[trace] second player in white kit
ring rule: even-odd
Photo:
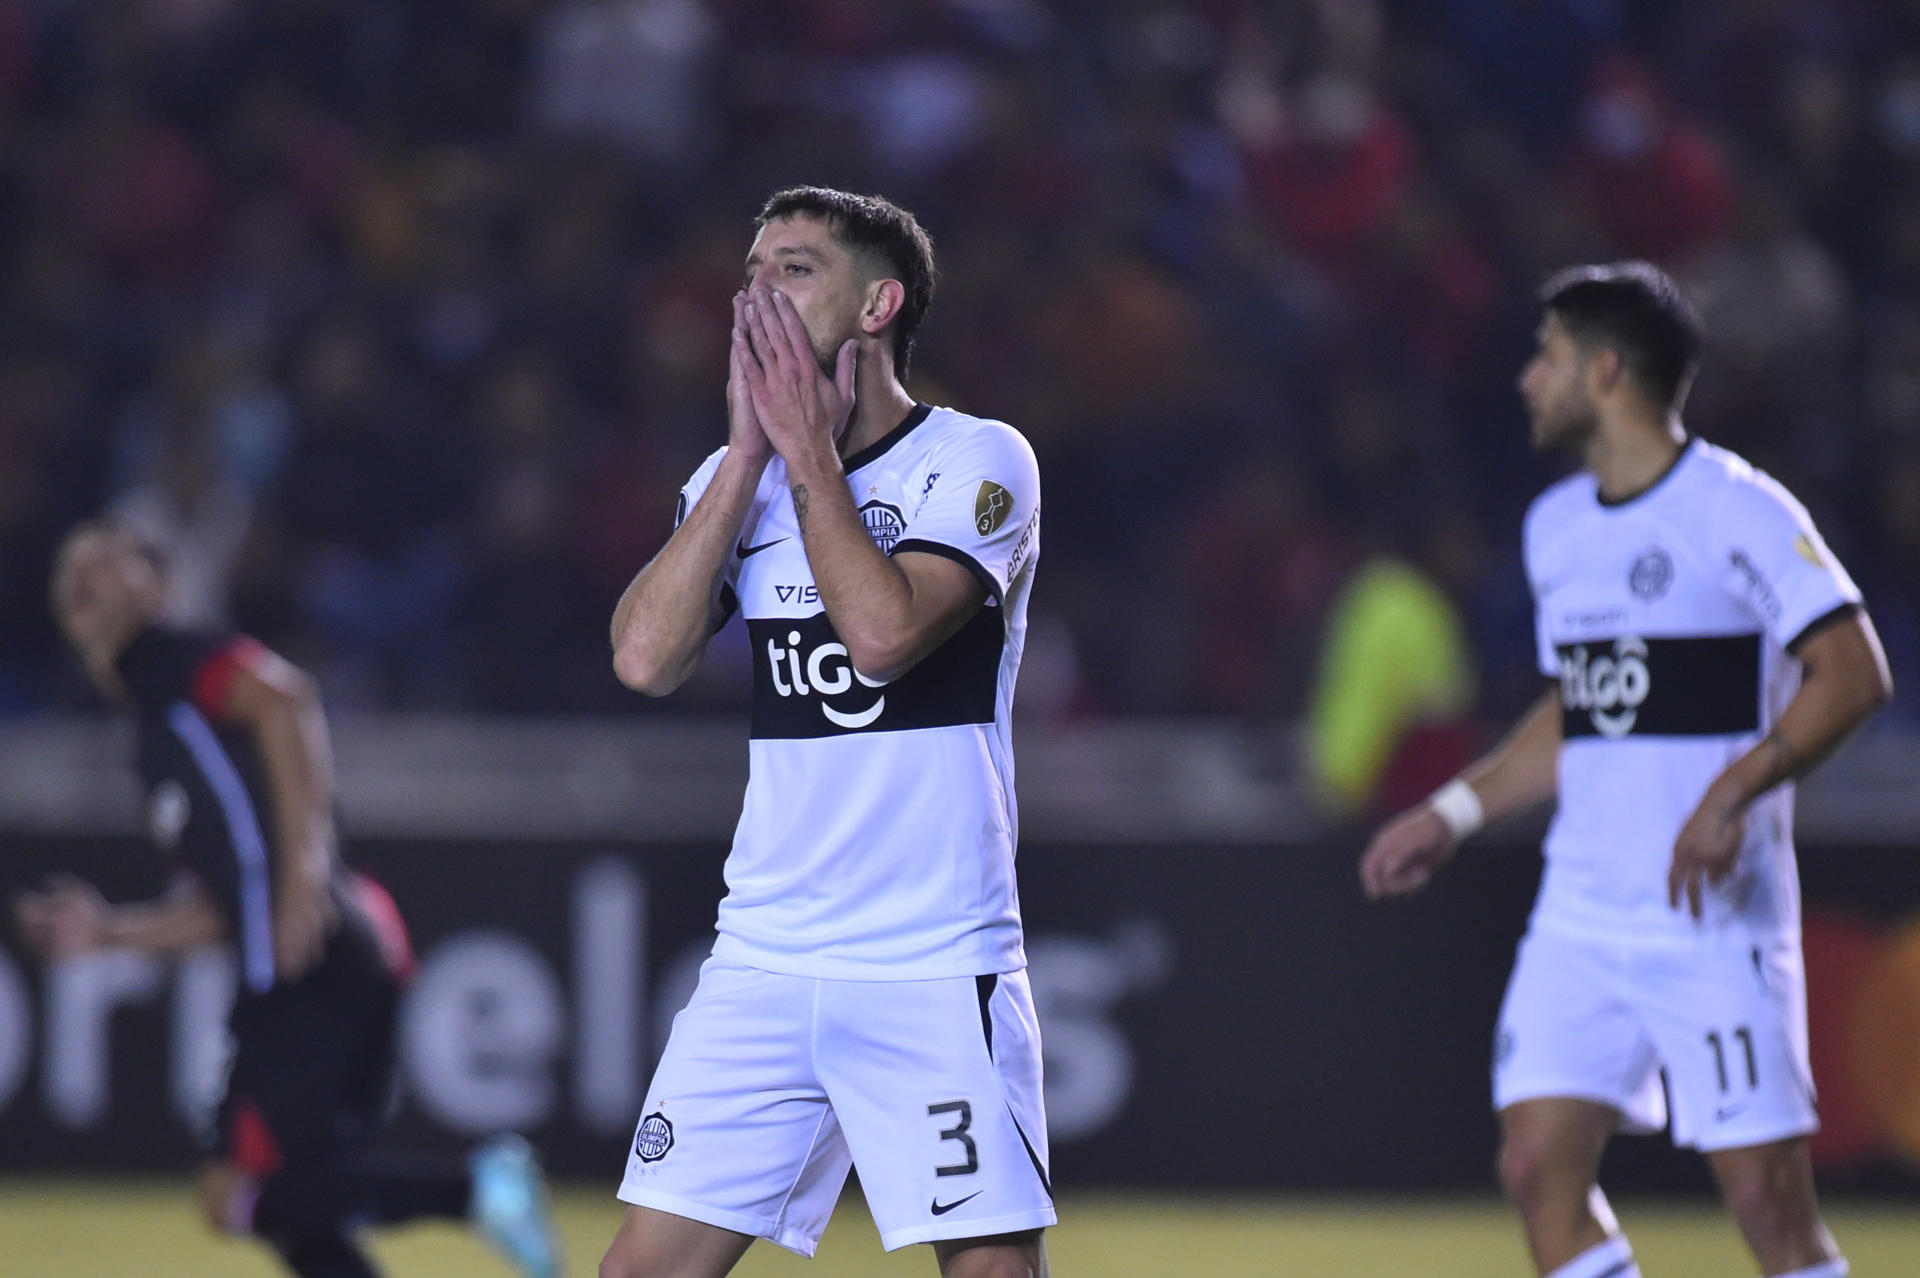
[[[633,1276],[725,1274],[756,1237],[811,1256],[853,1165],[887,1249],[930,1241],[947,1278],[1009,1278],[1046,1272],[1039,1231],[1053,1224],[1038,1029],[1026,980],[1014,862],[1017,828],[1009,718],[1039,543],[1040,481],[1031,449],[1011,426],[913,402],[898,383],[931,287],[931,251],[909,215],[882,201],[804,187],[776,195],[764,210],[735,313],[730,438],[684,486],[675,536],[630,588],[615,619],[616,668],[629,685],[658,695],[685,678],[709,634],[737,610],[747,626],[754,668],[749,787],[728,860],[715,949],[674,1027],[640,1117],[619,1196],[633,1206],[602,1271]]]
[[[1678,415],[1699,351],[1697,322],[1671,280],[1644,262],[1569,271],[1547,284],[1539,349],[1520,378],[1537,447],[1573,452],[1583,468],[1536,499],[1523,530],[1541,670],[1554,684],[1499,748],[1376,835],[1360,866],[1370,896],[1419,889],[1481,823],[1557,797],[1539,896],[1518,952],[1494,1040],[1494,1099],[1502,1121],[1501,1180],[1520,1212],[1538,1272],[1556,1278],[1638,1278],[1638,1267],[1596,1184],[1601,1154],[1612,1133],[1670,1126],[1676,1143],[1701,1150],[1765,1275],[1840,1278],[1847,1270],[1817,1210],[1805,1137],[1816,1128],[1792,831],[1792,782],[1830,754],[1890,693],[1883,656],[1856,589],[1790,493],[1735,455],[1687,435]]]
[[[1564,479],[1535,501],[1523,532],[1543,674],[1558,681],[1561,707],[1558,807],[1545,844],[1546,871],[1496,1034],[1495,1101],[1499,1109],[1531,1096],[1582,1095],[1618,1108],[1631,1127],[1653,1131],[1668,1124],[1662,1067],[1671,1087],[1675,1143],[1712,1151],[1808,1134],[1817,1126],[1808,1050],[1790,783],[1769,790],[1749,806],[1739,856],[1729,876],[1701,895],[1699,918],[1670,904],[1667,875],[1681,830],[1719,774],[1766,736],[1800,684],[1796,652],[1823,629],[1855,615],[1861,598],[1795,499],[1731,453],[1694,438],[1650,489],[1626,501],[1605,502],[1590,472]]]

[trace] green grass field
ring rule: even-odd
[[[1057,1278],[1320,1276],[1344,1278],[1491,1278],[1528,1273],[1515,1228],[1498,1202],[1487,1200],[1385,1200],[1084,1194],[1065,1197],[1049,1249]],[[262,1278],[282,1272],[254,1245],[216,1239],[198,1225],[184,1180],[4,1180],[0,1182],[0,1273],[21,1278],[92,1278],[104,1274],[150,1278]],[[1617,1205],[1648,1278],[1696,1278],[1753,1273],[1729,1225],[1710,1207],[1628,1202]],[[749,1278],[810,1275],[855,1278],[932,1275],[933,1262],[925,1247],[884,1255],[861,1202],[849,1196],[811,1264],[761,1243],[736,1272]],[[1920,1273],[1920,1213],[1906,1208],[1837,1206],[1828,1215],[1858,1278]],[[508,1278],[509,1270],[460,1229],[428,1224],[379,1234],[374,1245],[392,1278]],[[557,1206],[575,1276],[591,1275],[622,1211],[607,1187],[569,1186],[559,1192]]]

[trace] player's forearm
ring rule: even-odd
[[[196,889],[175,893],[158,901],[112,907],[106,916],[103,940],[106,945],[130,947],[154,954],[176,954],[218,942],[225,938],[226,930],[218,911],[202,893]]]
[[[1543,695],[1496,748],[1463,771],[1462,778],[1470,784],[1479,799],[1487,821],[1499,820],[1525,811],[1553,799],[1557,791],[1557,766],[1562,737],[1560,700],[1557,688]]]
[[[623,594],[613,616],[610,633],[616,674],[624,685],[650,696],[664,696],[680,686],[699,662],[716,619],[718,593],[727,562],[751,504],[766,463],[729,451],[723,458],[710,484],[659,553],[643,568]]]
[[[1804,656],[1806,664],[1802,684],[1769,733],[1723,772],[1712,787],[1712,795],[1738,812],[1779,784],[1800,779],[1825,762],[1874,712],[1890,701],[1892,689],[1884,658],[1870,623],[1862,616],[1820,637]]]
[[[861,519],[836,456],[789,466],[792,500],[807,556],[822,603],[856,670],[874,679],[890,680],[905,672],[924,655],[916,614],[913,584],[904,572],[874,544]]]

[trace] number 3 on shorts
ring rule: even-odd
[[[976,1143],[969,1134],[972,1123],[971,1104],[965,1100],[956,1100],[927,1106],[930,1118],[953,1114],[957,1116],[955,1124],[941,1132],[940,1141],[958,1141],[965,1150],[965,1162],[961,1164],[937,1166],[936,1176],[943,1177],[973,1174],[979,1170],[979,1164]]]

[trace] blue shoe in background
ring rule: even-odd
[[[469,1216],[476,1228],[529,1278],[560,1278],[562,1270],[545,1183],[532,1147],[517,1134],[493,1138],[472,1151],[469,1161],[474,1187]]]

